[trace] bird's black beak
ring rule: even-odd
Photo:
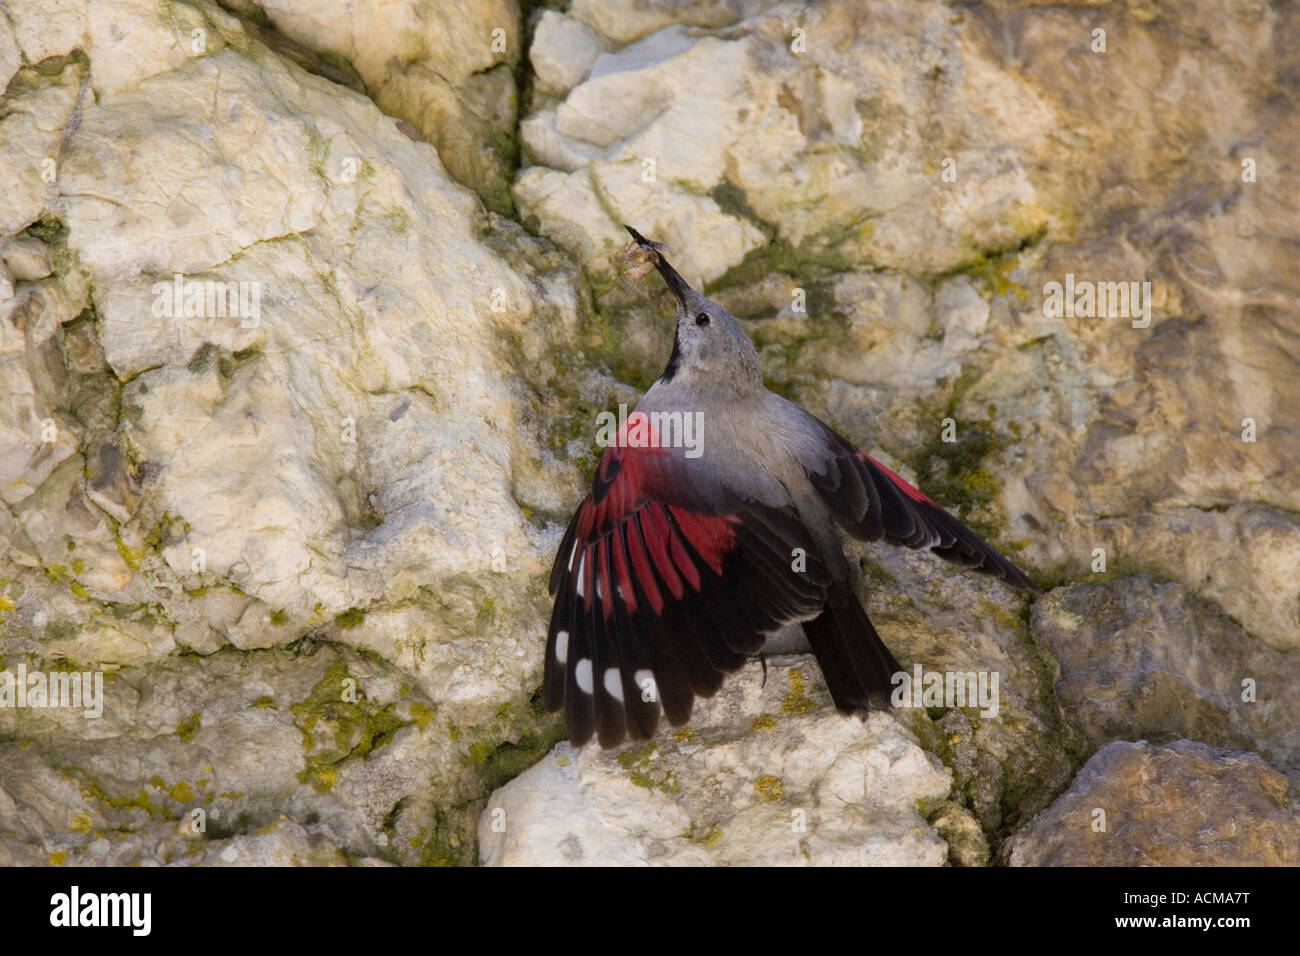
[[[625,224],[625,228],[637,244],[653,253],[656,268],[669,288],[674,294],[683,308],[687,307],[687,300],[686,293],[693,290],[652,244],[636,230]]]

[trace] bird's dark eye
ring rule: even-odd
[[[705,313],[699,313],[696,317],[695,321],[698,326],[707,326],[710,320],[708,315]]]

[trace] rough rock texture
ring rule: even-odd
[[[419,135],[435,146],[452,178],[476,191],[491,210],[505,214],[511,211],[509,188],[516,152],[517,91],[515,73],[523,48],[522,24],[517,0],[329,0],[307,3],[296,0],[230,0],[224,5],[243,12],[265,41],[281,53],[332,80],[365,90],[385,113],[406,120]]]
[[[1103,584],[1083,584],[1057,590],[1034,606],[1033,631],[1059,665],[1056,693],[1068,720],[1093,749],[1113,739],[1192,739],[1217,746],[1256,751],[1282,770],[1300,766],[1300,656],[1281,653],[1249,637],[1219,610],[1191,596],[1178,583],[1156,585],[1145,575]]]
[[[488,865],[939,865],[947,860],[947,846],[926,820],[946,804],[952,777],[890,716],[876,713],[866,723],[855,717],[826,716],[830,696],[806,666],[773,659],[765,687],[758,666],[750,667],[694,712],[688,729],[615,754],[588,747],[576,752],[566,743],[493,795],[479,823],[480,857]]]
[[[866,558],[872,613],[906,665],[998,668],[1007,705],[998,720],[975,720],[964,709],[912,717],[918,737],[954,771],[959,798],[995,843],[1047,803],[1084,756],[1115,737],[1198,738],[1256,750],[1284,768],[1295,764],[1291,650],[1300,642],[1300,487],[1298,480],[1295,274],[1287,265],[1300,223],[1286,205],[1300,132],[1294,109],[1259,92],[1283,87],[1297,64],[1295,9],[1261,4],[1190,3],[1100,10],[1090,5],[952,7],[937,3],[679,5],[589,2],[543,16],[529,53],[541,76],[557,60],[521,125],[526,163],[514,187],[522,217],[581,261],[625,351],[620,376],[642,387],[656,375],[672,333],[653,319],[666,308],[613,281],[608,260],[626,220],[669,243],[677,265],[748,322],[770,382],[918,481],[1051,584],[1091,579],[1039,605],[1026,632],[1014,601],[920,561],[875,550]],[[1071,276],[1090,281],[1150,281],[1149,313],[1055,316],[1044,310],[1046,284]],[[1255,674],[1258,700],[1242,703],[1242,680]],[[1180,582],[1156,593],[1139,571]],[[1090,623],[1063,632],[1059,608]],[[1106,30],[1105,52],[1093,49],[1095,28]]]
[[[577,256],[611,307],[628,297],[612,280],[607,258],[625,220],[669,243],[683,275],[706,280],[725,304],[750,321],[769,380],[867,445],[877,441],[978,518],[1049,581],[1086,576],[1102,547],[1109,570],[1148,570],[1221,604],[1253,636],[1284,650],[1300,643],[1300,454],[1297,373],[1296,273],[1289,265],[1300,228],[1292,203],[1300,121],[1286,97],[1270,98],[1298,65],[1294,6],[1188,1],[1171,6],[967,5],[885,2],[753,4],[684,8],[675,4],[576,3],[568,17],[598,31],[610,46],[567,93],[538,96],[521,125],[528,162],[514,186],[522,217]],[[1150,281],[1150,325],[1134,329],[1130,316],[1052,317],[1044,312],[1044,286],[1072,274],[1081,281]],[[625,309],[627,360],[643,385],[656,373],[670,331],[640,332],[651,310]],[[554,59],[572,32],[552,25],[534,39],[533,61]],[[940,442],[943,419],[954,419],[956,442]],[[1092,30],[1106,30],[1106,52],[1093,52]],[[1254,442],[1241,440],[1247,417],[1255,423]]]
[[[594,0],[551,6],[411,0],[5,0],[0,28],[0,670],[105,671],[105,715],[0,707],[0,863],[413,863],[585,859],[983,864],[1026,849],[1073,805],[1061,793],[1087,758],[1115,767],[1111,819],[1143,816],[1121,752],[1186,783],[1155,788],[1171,822],[1132,841],[1156,860],[1203,844],[1205,861],[1237,859],[1240,842],[1196,839],[1198,774],[1237,795],[1235,827],[1269,833],[1295,822],[1274,772],[1296,770],[1295,653],[1300,644],[1300,414],[1296,242],[1300,8],[1290,4],[1187,0],[1172,5]],[[617,283],[608,263],[626,221],[670,245],[675,264],[746,321],[771,384],[924,488],[1036,575],[1050,594],[1027,599],[924,555],[858,547],[864,599],[904,665],[1000,676],[998,714],[954,705],[846,721],[827,704],[811,658],[784,661],[763,692],[747,669],[688,728],[612,754],[557,752],[558,722],[536,713],[550,554],[594,464],[593,417],[647,388],[671,349],[662,288]],[[1145,315],[1056,315],[1045,309],[1046,283],[1150,281]],[[1139,737],[1161,744],[1184,737],[1261,755],[1226,758],[1107,742]],[[1082,852],[1092,831],[1068,829],[1044,862]],[[487,795],[536,764],[497,796],[508,829],[495,831]],[[795,840],[790,811],[803,807],[809,828]],[[805,676],[787,714],[791,667]]]
[[[573,343],[585,307],[571,265],[511,223],[488,216],[474,197],[448,179],[434,150],[405,136],[366,99],[282,60],[216,7],[176,5],[176,14],[205,32],[203,55],[175,39],[175,24],[149,23],[144,5],[64,6],[20,50],[27,63],[9,84],[1,167],[14,178],[3,259],[16,284],[2,312],[5,558],[0,651],[8,668],[29,656],[64,667],[142,666],[121,672],[143,688],[164,678],[151,664],[171,659],[197,681],[211,657],[224,646],[250,651],[313,638],[345,642],[393,663],[428,712],[409,759],[414,776],[379,775],[352,810],[376,822],[417,805],[423,822],[387,854],[418,861],[442,814],[460,814],[443,835],[455,859],[472,859],[472,810],[450,810],[498,778],[464,782],[461,761],[482,771],[503,739],[519,740],[538,672],[545,552],[555,531],[527,514],[556,507],[555,478],[536,478],[548,453],[530,389],[518,376],[521,327],[537,332],[529,348]],[[75,775],[93,755],[111,763],[152,734],[148,720],[120,716],[118,733],[82,755],[75,742],[97,724],[64,728],[31,752]],[[143,779],[217,777],[242,756],[223,749],[204,761],[142,756],[138,777],[104,789],[111,799],[131,799]],[[169,57],[128,59],[114,32],[126,22],[170,36]],[[293,774],[306,758],[297,732],[264,743],[259,756]],[[190,701],[186,714],[246,697],[212,673],[213,698]],[[260,827],[286,802],[272,783],[264,804],[240,818]],[[267,662],[263,683],[285,709],[300,702]],[[29,713],[0,709],[6,732],[30,736]],[[367,855],[355,828],[331,835],[343,853]],[[250,711],[223,741],[252,736],[258,721]],[[227,282],[241,294],[227,305],[208,296]],[[11,4],[20,43],[31,7]],[[311,798],[296,819],[326,814]],[[178,277],[200,291],[171,294]],[[351,747],[331,759],[351,765]]]
[[[1160,747],[1145,742],[1108,744],[1084,766],[1066,794],[1010,841],[1011,865],[1120,866],[1153,866],[1241,865],[1294,866],[1300,863],[1300,801],[1295,783],[1254,755],[1182,740]]]

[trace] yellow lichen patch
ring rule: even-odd
[[[673,733],[674,740],[680,743],[688,742],[696,738],[696,732],[689,728],[682,728]]]
[[[648,789],[654,789],[669,795],[679,793],[680,787],[672,770],[655,773],[661,769],[657,762],[657,747],[652,743],[647,743],[641,746],[620,753],[617,758],[618,763],[627,773],[630,780],[634,785]]]
[[[419,703],[412,702],[410,706],[410,714],[418,729],[423,730],[427,729],[432,722],[434,715],[433,711],[429,708]]]
[[[6,595],[0,595],[0,612],[8,612],[13,610],[15,606],[14,603],[10,597]]]
[[[764,774],[759,776],[754,782],[754,791],[759,798],[766,802],[775,802],[781,800],[783,795],[783,784],[782,779],[773,775]]]
[[[177,802],[186,803],[194,800],[194,792],[188,783],[181,781],[171,787],[169,793],[170,797]]]
[[[568,755],[558,757],[555,762],[557,767],[563,767],[567,766],[571,763],[571,759]]]
[[[1020,626],[1020,620],[1018,616],[986,600],[980,600],[978,604],[982,611],[989,615],[1003,628],[1013,632],[1018,630]]]
[[[66,861],[66,851],[56,851],[48,854],[48,858],[51,865],[60,867],[64,865]]]
[[[92,817],[87,813],[82,812],[74,815],[70,821],[69,826],[72,831],[78,833],[89,833],[93,825]]]
[[[763,713],[752,719],[750,725],[751,730],[758,733],[764,733],[769,732],[775,729],[777,725],[776,719],[772,714]]]
[[[183,743],[188,743],[192,741],[197,734],[201,727],[201,714],[197,712],[191,714],[177,725],[175,732]]]
[[[790,689],[782,699],[781,708],[782,713],[787,716],[807,713],[815,709],[815,703],[806,693],[804,676],[801,670],[797,668],[791,668],[787,675]]]
[[[698,842],[706,846],[713,846],[720,842],[723,836],[723,832],[722,828],[715,826],[711,826],[698,837]]]
[[[327,792],[333,787],[337,780],[337,770],[331,766],[317,767],[308,768],[298,774],[299,781],[312,787],[319,792]]]

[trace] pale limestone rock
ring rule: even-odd
[[[603,44],[600,35],[581,23],[553,10],[546,9],[537,23],[529,56],[538,84],[548,93],[562,95],[584,79],[601,52]]]
[[[492,796],[479,822],[480,858],[487,865],[943,865],[947,847],[921,815],[926,807],[941,805],[951,786],[950,776],[893,717],[877,713],[867,721],[835,714],[810,658],[773,659],[765,688],[756,664],[727,683],[715,698],[697,703],[687,730],[605,753],[593,745],[576,751],[565,743]]]
[[[22,64],[22,52],[19,48],[12,24],[6,16],[0,19],[0,88],[7,87],[10,81]]]
[[[150,77],[176,69],[190,60],[217,52],[226,45],[225,31],[237,30],[235,19],[218,6],[178,2],[168,3],[165,17],[159,17],[159,6],[146,0],[95,0],[94,8],[86,22],[86,50],[91,60],[91,81],[98,95],[110,95],[135,86]],[[17,0],[21,5],[33,0]]]
[[[1187,583],[1198,594],[1213,601],[1239,621],[1249,635],[1278,650],[1291,651],[1300,646],[1300,587],[1294,570],[1300,566],[1300,522],[1287,510],[1244,501],[1223,509],[1179,508],[1124,519],[1108,518],[1097,521],[1094,541],[1107,548],[1112,560],[1141,566]]]
[[[185,683],[170,714],[139,713],[122,697],[109,701],[122,749],[78,750],[96,726],[84,721],[43,739],[40,760],[116,774],[107,808],[121,811],[154,776],[189,783],[229,776],[228,794],[255,790],[239,768],[251,759],[265,777],[264,802],[302,826],[314,813],[347,817],[323,842],[355,859],[471,860],[473,804],[518,753],[544,752],[554,738],[525,705],[540,675],[543,568],[558,530],[524,513],[567,509],[579,470],[551,453],[551,431],[572,431],[567,412],[540,418],[535,380],[579,387],[554,356],[571,353],[590,311],[576,268],[550,245],[495,217],[446,176],[433,149],[410,138],[364,98],[286,64],[219,9],[184,4],[174,23],[139,3],[93,5],[81,57],[20,76],[0,137],[14,177],[4,256],[15,286],[0,315],[4,508],[0,522],[6,564],[0,589],[0,666],[117,668],[156,703],[179,647],[208,656],[232,645],[249,652],[249,669],[236,675],[214,657],[181,657]],[[307,636],[354,643],[408,669],[386,677],[385,704],[400,710],[380,753],[343,754],[336,772],[302,781],[311,753],[290,716],[275,722],[232,687],[258,685],[283,708],[300,707],[314,686],[302,664],[277,670],[275,649]],[[50,811],[59,822],[3,852],[80,855],[84,862],[157,862],[192,850],[138,817],[124,823],[132,837],[105,854],[96,838],[61,847],[72,817],[101,810],[81,805]],[[186,314],[187,295],[169,303],[178,272],[184,281],[257,284],[256,314]],[[201,753],[137,745],[184,722],[192,711],[221,728]],[[0,712],[10,739],[41,737],[48,713]],[[207,32],[204,53],[163,42],[195,14]],[[45,184],[32,157],[59,156],[58,176]],[[333,785],[359,810],[343,813],[321,803]],[[413,810],[381,850],[399,801]],[[53,418],[53,442],[40,443],[43,418]]]
[[[0,260],[9,271],[14,279],[21,281],[35,281],[49,276],[52,268],[50,254],[46,245],[36,238],[28,236],[21,236],[5,240],[0,247]]]
[[[574,0],[570,7],[570,15],[618,43],[629,43],[669,25],[678,24],[705,27],[726,27],[755,10],[772,5],[770,0],[669,0]]]
[[[364,82],[366,90],[386,113],[405,119],[436,147],[443,163],[455,179],[475,190],[489,207],[499,212],[509,212],[510,143],[516,121],[516,92],[513,68],[522,56],[522,28],[518,4],[513,0],[375,0],[364,3],[341,0],[304,4],[295,0],[249,0],[239,5],[264,12],[279,32],[308,48],[344,58]]]
[[[54,79],[18,93],[5,101],[9,111],[0,121],[0,234],[12,235],[25,228],[38,218],[56,190],[54,181],[60,173],[60,149],[64,128],[74,113],[85,68],[78,62],[68,62]]]
[[[982,714],[980,707],[915,708],[905,712],[908,725],[928,750],[939,755],[954,775],[955,791],[992,841],[1001,838],[1043,807],[1068,782],[1075,767],[1067,753],[1078,746],[1070,728],[1062,725],[1052,693],[1052,680],[1022,616],[1026,598],[999,582],[954,566],[934,556],[880,544],[854,547],[864,566],[864,603],[878,631],[910,675],[918,665],[927,672],[997,675],[996,713]],[[887,456],[877,450],[872,453],[888,462]]]
[[[70,246],[94,278],[108,365],[125,379],[126,435],[134,460],[152,464],[148,513],[184,519],[184,533],[162,541],[168,571],[192,589],[208,579],[191,571],[194,548],[203,549],[207,573],[232,581],[295,624],[281,635],[242,618],[228,639],[247,648],[291,639],[303,626],[377,600],[387,587],[409,594],[416,581],[488,566],[497,548],[516,569],[539,560],[497,471],[515,439],[501,427],[478,428],[484,420],[508,421],[512,400],[500,377],[489,330],[472,318],[499,287],[521,321],[532,311],[533,292],[488,252],[452,239],[475,228],[467,200],[447,186],[431,154],[387,126],[382,137],[357,135],[375,114],[352,95],[336,99],[320,80],[260,66],[229,48],[109,96],[87,111],[71,142],[64,177]],[[190,298],[172,296],[178,271],[186,281],[256,283],[258,314],[212,318],[162,314],[184,309]],[[414,218],[422,250],[395,276],[389,249]],[[452,406],[431,397],[451,367],[470,384]],[[158,154],[176,158],[176,179],[132,166]],[[480,514],[436,506],[460,495],[483,502]],[[416,398],[409,414],[394,423],[387,411],[403,392]],[[348,532],[368,515],[386,517],[371,535]],[[308,106],[292,117],[282,113],[282,96],[298,97]],[[347,266],[319,266],[339,247],[349,249]],[[396,484],[379,474],[409,472],[416,483]],[[148,524],[122,532],[137,548]],[[238,142],[262,140],[259,151],[239,150]],[[414,203],[403,182],[423,184]],[[435,347],[434,323],[447,323]],[[422,427],[437,416],[441,429]]]
[[[337,847],[315,835],[308,829],[284,817],[254,833],[237,835],[224,840],[208,841],[199,852],[170,864],[177,866],[267,866],[276,867],[299,866],[346,866],[355,863],[362,865],[385,865],[383,861],[373,857],[352,861]]]
[[[22,288],[0,311],[0,499],[11,506],[30,496],[52,473],[76,451],[78,443],[74,425],[56,399],[65,375],[60,348],[59,327],[77,316],[86,304],[84,282],[56,280]]]
[[[95,720],[78,708],[0,709],[0,726],[7,741],[0,750],[0,862],[80,865],[179,864],[320,864],[354,860],[395,863],[448,862],[472,856],[468,814],[454,807],[473,800],[484,784],[477,768],[448,747],[446,712],[405,684],[402,674],[386,664],[308,641],[297,649],[178,657],[144,668],[127,667],[105,675],[103,713]]]
[[[680,203],[668,210],[662,204],[662,188],[643,180],[644,166],[638,160],[598,164],[572,176],[534,167],[520,176],[516,184],[516,195],[527,198],[529,216],[564,247],[585,250],[593,257],[592,270],[613,280],[609,257],[628,240],[623,224],[648,224],[644,229],[673,249],[673,262],[690,282],[712,281],[740,262],[747,253],[763,245],[764,235],[755,227],[726,214],[714,199],[669,186]]]
[[[24,56],[28,64],[35,64],[52,57],[66,56],[84,43],[87,31],[87,0],[14,0],[6,4],[7,18]]]
[[[579,159],[595,147],[605,154],[589,161],[593,169],[618,162],[655,160],[661,218],[680,219],[689,195],[724,187],[746,216],[769,228],[804,257],[832,256],[927,272],[944,272],[970,259],[980,247],[1014,245],[1054,220],[1043,207],[1038,187],[1024,172],[1056,116],[1033,92],[962,45],[962,33],[941,5],[909,6],[905,12],[884,4],[867,5],[893,28],[864,36],[850,20],[863,14],[843,7],[782,4],[713,34],[676,23],[675,12],[646,7],[657,29],[605,32],[612,42],[636,41],[598,58],[589,75],[556,104],[546,101],[522,129],[534,162],[580,177]],[[922,104],[934,70],[943,70],[949,106],[934,118]],[[571,13],[591,26],[612,22],[622,6],[593,2]],[[935,189],[941,158],[951,158],[961,171],[949,188]],[[954,142],[951,157],[936,157],[924,143],[937,137],[926,125],[938,122],[942,140]],[[525,216],[536,213],[537,195],[521,180],[515,195]],[[1017,109],[990,114],[985,101],[1011,99]],[[601,224],[584,221],[581,206],[567,219],[589,233]],[[807,31],[805,48],[793,50],[791,23]],[[598,270],[602,265],[582,247],[565,245]],[[618,203],[617,193],[605,189],[601,201]],[[687,267],[710,273],[689,257]]]

